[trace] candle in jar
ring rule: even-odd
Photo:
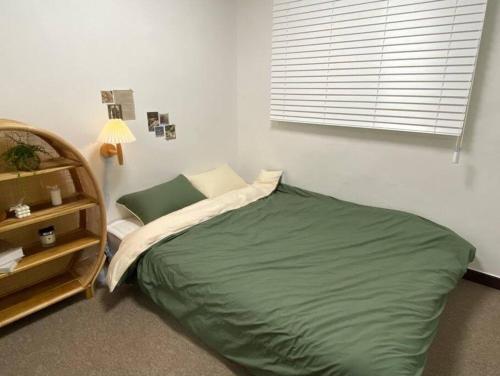
[[[53,206],[57,206],[62,204],[61,190],[60,189],[57,185],[53,186],[50,186],[48,187],[50,192],[51,200]]]

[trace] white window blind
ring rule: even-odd
[[[271,107],[271,120],[281,121],[397,130],[461,136],[464,125],[486,8],[486,0],[362,0],[274,0],[273,17]]]

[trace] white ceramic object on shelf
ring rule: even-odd
[[[62,204],[62,200],[61,191],[57,184],[53,186],[49,186],[46,188],[48,188],[50,192],[51,202],[53,206],[58,206]]]
[[[23,218],[27,217],[31,215],[30,207],[27,205],[23,204],[19,204],[15,206],[11,208],[10,207],[10,211],[14,211],[16,218]]]

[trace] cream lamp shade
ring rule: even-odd
[[[136,139],[126,124],[122,119],[110,119],[105,125],[98,137],[98,141],[104,143],[113,144],[130,143],[136,141]]]
[[[100,150],[102,157],[108,158],[117,155],[120,165],[123,165],[123,154],[121,144],[134,142],[136,139],[126,124],[122,119],[110,119],[105,125],[98,137],[99,142],[103,143]]]

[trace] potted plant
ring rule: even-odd
[[[21,136],[16,134],[15,136],[9,135],[5,136],[12,141],[14,145],[3,153],[2,152],[1,157],[5,162],[8,167],[18,172],[25,171],[35,171],[39,168],[41,161],[39,153],[49,154],[43,146],[30,144],[22,140]]]
[[[17,133],[7,134],[5,136],[9,141],[13,145],[0,155],[0,159],[5,163],[6,167],[17,172],[19,178],[20,176],[20,172],[27,171],[31,171],[34,173],[39,167],[41,162],[40,153],[50,155],[50,153],[41,145],[29,144],[26,136],[26,142],[21,135]],[[21,197],[17,204],[12,207],[11,211],[19,207],[23,204],[26,193],[25,185],[22,179],[18,179],[19,183],[18,193],[20,193]],[[0,221],[4,220],[7,216],[5,210],[0,210]],[[28,216],[29,214],[29,206],[27,206],[23,209],[28,209]],[[22,218],[16,214],[16,217]]]

